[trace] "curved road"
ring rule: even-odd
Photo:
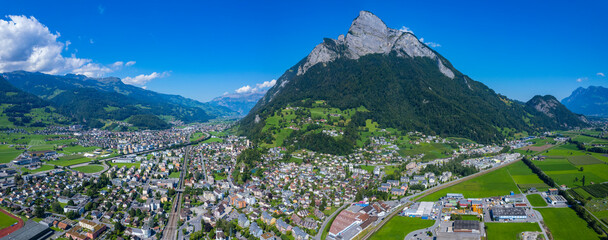
[[[313,239],[317,240],[321,240],[322,235],[325,228],[330,221],[346,207],[349,206],[351,201],[348,201],[348,203],[346,203],[340,207],[340,208],[333,212],[330,216],[326,217],[326,218],[319,229],[318,233],[314,237]]]

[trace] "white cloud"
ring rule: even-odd
[[[90,39],[89,40],[90,44],[94,44],[94,42],[92,38]]]
[[[605,74],[601,72],[599,72],[598,71],[597,76],[604,77],[605,77]]]
[[[270,81],[264,81],[264,82],[260,84],[256,84],[256,88],[269,88],[275,85],[276,83],[276,79],[274,79]]]
[[[103,14],[105,11],[105,7],[101,6],[103,5],[98,5],[98,10],[99,14]]]
[[[126,84],[137,85],[143,86],[144,85],[150,81],[154,79],[169,76],[169,72],[165,72],[161,73],[154,72],[148,75],[143,74],[133,77],[126,77],[121,81]]]
[[[408,27],[404,26],[402,26],[399,30],[403,32],[406,32],[414,34],[413,31],[411,31]]]
[[[66,52],[68,49],[68,47],[71,43],[72,42],[68,40],[67,42],[66,40],[65,47]]]
[[[83,74],[90,77],[100,77],[113,71],[112,67],[114,64],[107,66],[101,64],[95,63],[90,59],[78,58],[73,54],[69,57],[63,57],[62,52],[67,49],[71,42],[67,41],[64,43],[58,40],[61,34],[57,32],[52,33],[48,28],[33,17],[9,15],[7,20],[0,19],[0,72],[7,72],[21,70],[35,72],[37,71],[49,74],[57,74],[70,73]]]
[[[424,43],[433,48],[440,47],[441,47],[441,45],[437,43],[431,42],[426,42],[428,43]]]
[[[582,82],[588,80],[588,78],[586,77],[582,77],[584,78],[577,78],[576,82],[577,81],[578,82]]]
[[[235,92],[240,94],[243,93],[252,93],[260,91],[260,92],[264,92],[275,85],[276,83],[276,79],[274,79],[270,81],[264,81],[263,83],[259,83],[254,87],[252,87],[249,85],[244,86],[235,90]]]
[[[248,85],[244,86],[234,91],[237,93],[244,93],[255,92],[250,90],[255,89]]]
[[[127,61],[129,62],[125,63],[125,66],[132,66],[137,62],[135,61]]]
[[[118,61],[114,63],[111,65],[113,68],[119,68],[123,66],[124,62],[120,61]]]
[[[441,45],[437,43],[433,42],[424,42],[424,38],[420,38],[420,40],[419,38],[420,42],[424,43],[428,46],[433,48],[440,47],[441,47]]]

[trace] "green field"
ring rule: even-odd
[[[182,172],[179,171],[177,172],[173,172],[167,177],[172,178],[178,178],[180,177],[180,173]]]
[[[423,220],[419,218],[415,218],[399,216],[395,216],[388,222],[377,232],[372,235],[371,240],[388,240],[392,239],[397,240],[403,240],[407,234],[413,231],[426,228],[431,226],[436,222],[433,220]]]
[[[544,191],[550,187],[544,183],[537,175],[533,173],[527,165],[521,161],[518,162],[514,163],[507,167],[508,171],[511,175],[513,179],[522,191],[525,191],[530,188],[533,187],[540,191]]]
[[[369,172],[369,173],[373,173],[373,171],[375,168],[375,166],[367,165],[368,166],[364,165],[359,166],[362,167],[360,168]]]
[[[17,222],[18,221],[8,215],[1,212],[0,213],[0,229],[3,229],[12,225]]]
[[[223,142],[223,139],[219,138],[210,138],[206,140],[201,143],[212,143],[219,142],[219,143]]]
[[[79,155],[74,155],[63,158],[61,158],[58,160],[50,161],[47,163],[59,166],[69,166],[77,164],[86,163],[91,161],[91,159],[86,157],[83,157]],[[76,157],[71,157],[73,156],[78,156]]]
[[[118,168],[122,168],[124,165],[127,169],[133,167],[139,168],[141,164],[140,162],[130,163],[112,163],[108,161],[107,163],[111,166],[116,166]]]
[[[508,195],[510,191],[519,192],[519,191],[508,172],[507,167],[504,167],[499,169],[457,184],[438,191],[418,200],[419,201],[437,201],[439,198],[444,196],[448,193],[462,193],[467,198],[482,198],[487,197]]]
[[[541,207],[546,206],[548,205],[546,201],[538,194],[532,194],[526,196],[531,205],[535,207]]]
[[[43,164],[41,167],[33,170],[30,170],[26,168],[22,168],[22,171],[27,172],[34,173],[43,172],[41,171],[46,171],[54,169],[54,166],[52,165]]]
[[[7,145],[0,145],[0,163],[8,163],[13,160],[23,152],[23,150],[17,150],[13,148],[11,148]]]
[[[214,173],[214,180],[218,181],[219,180],[224,180],[228,178],[224,175],[221,175],[217,173]]]
[[[70,146],[63,148],[62,152],[66,154],[72,154],[79,153],[92,152],[99,148],[94,146],[90,147],[77,146],[79,145],[75,146]]]
[[[204,133],[200,132],[196,132],[192,134],[190,138],[191,143],[192,142],[197,140],[204,136]]]
[[[549,229],[552,235],[555,240],[588,239],[599,239],[599,236],[595,232],[595,231],[589,228],[584,220],[578,217],[575,211],[569,208],[536,208],[542,215],[545,223]]]
[[[85,173],[96,173],[101,171],[105,168],[103,166],[99,165],[92,164],[90,165],[73,168],[74,170]]]
[[[578,156],[569,156],[567,157],[568,161],[574,165],[583,165],[600,164],[604,164],[604,162],[592,156],[588,155],[580,155]]]
[[[484,224],[487,228],[486,231],[488,240],[509,240],[520,239],[519,237],[522,232],[530,231],[533,232],[540,232],[541,230],[538,223],[491,223],[489,222]]]
[[[449,145],[440,143],[422,143],[417,145],[415,144],[407,144],[399,145],[400,150],[398,152],[403,156],[412,156],[420,154],[425,154],[422,160],[426,161],[435,159],[440,158],[444,158],[448,157],[453,150]]]

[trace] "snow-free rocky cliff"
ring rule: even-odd
[[[435,60],[439,69],[445,76],[453,79],[455,75],[443,62],[436,53],[427,46],[418,40],[412,33],[389,28],[386,25],[382,20],[370,12],[366,11],[361,11],[359,15],[352,23],[346,36],[340,35],[337,40],[333,39],[327,39],[322,43],[317,45],[298,68],[297,75],[302,75],[313,66],[320,63],[325,63],[333,61],[338,58],[358,59],[362,56],[369,54],[387,54],[394,51],[399,57],[427,57]]]

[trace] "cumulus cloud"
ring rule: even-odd
[[[256,88],[269,88],[275,85],[276,84],[276,80],[274,79],[270,81],[264,81],[264,82],[260,84],[256,84]]]
[[[424,38],[420,38],[420,40],[419,38],[420,42],[424,43],[428,46],[433,47],[431,48],[441,47],[441,45],[437,43],[433,42],[426,42],[425,43]]]
[[[150,81],[154,79],[169,76],[168,72],[159,73],[155,72],[152,73],[148,75],[143,74],[133,77],[126,77],[121,81],[126,84],[127,84],[143,86],[144,85]]]
[[[267,90],[276,84],[276,79],[274,79],[270,81],[265,81],[261,83],[256,84],[256,86],[254,87],[247,85],[237,89],[235,92],[240,94],[245,93],[251,93],[258,92],[258,91],[262,92]]]
[[[582,82],[588,80],[588,78],[586,77],[582,77],[584,78],[577,78],[576,82],[577,81],[578,82]]]
[[[127,61],[129,62],[125,63],[125,66],[132,66],[137,62],[135,61]]]
[[[402,26],[399,30],[403,32],[406,32],[414,34],[413,31],[411,31],[408,27],[404,26]]]
[[[598,71],[597,76],[604,77],[605,77],[605,74],[601,72],[599,72]]]
[[[251,90],[255,89],[248,85],[244,86],[234,91],[237,93],[243,93],[256,92]]]
[[[0,72],[7,72],[21,70],[36,72],[37,71],[49,74],[58,74],[69,73],[82,74],[91,77],[100,77],[113,71],[114,64],[107,66],[93,62],[91,59],[79,58],[73,54],[69,57],[63,57],[62,52],[67,49],[71,42],[67,41],[64,43],[58,40],[61,34],[57,32],[53,33],[48,28],[33,17],[9,15],[6,20],[0,18]]]

